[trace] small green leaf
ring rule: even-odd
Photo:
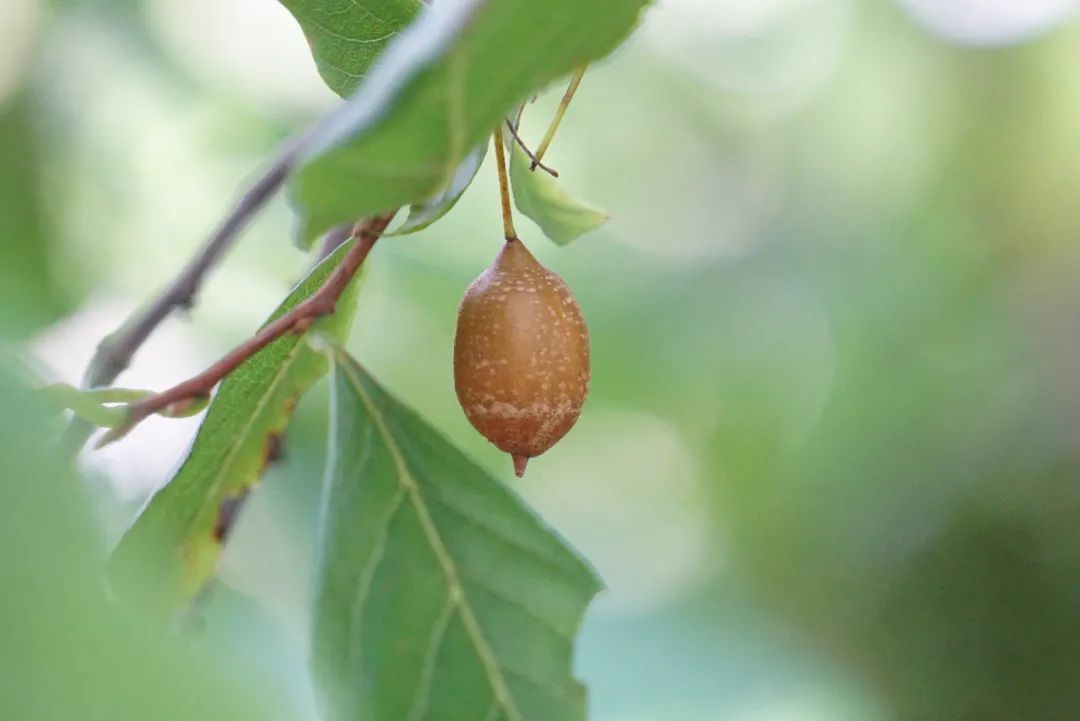
[[[424,229],[444,216],[457,202],[472,182],[484,159],[488,145],[486,139],[462,161],[447,187],[437,195],[426,201],[411,206],[407,219],[400,227],[385,235],[405,235]]]
[[[333,364],[331,443],[319,547],[313,645],[314,672],[331,720],[398,721],[416,719],[431,721],[579,721],[585,717],[585,690],[570,674],[574,641],[585,608],[601,586],[591,570],[506,487],[472,463],[415,414],[381,388],[356,362],[339,351]]]
[[[302,334],[287,334],[257,353],[226,378],[214,398],[185,461],[170,482],[157,492],[124,536],[112,557],[113,578],[122,590],[130,588],[149,595],[148,602],[167,613],[191,599],[215,573],[229,519],[260,476],[299,398],[328,370],[325,357],[310,347]],[[270,321],[282,315],[319,289],[352,244],[346,243],[309,273],[271,316]],[[314,325],[312,330],[342,338],[355,314],[356,280],[338,304],[338,312]]]
[[[318,127],[300,154],[302,163],[291,180],[291,195],[302,217],[300,241],[305,244],[335,224],[428,198],[446,186],[466,155],[487,137],[515,103],[582,64],[606,55],[631,31],[648,0],[459,0],[428,5],[385,49],[342,110]],[[313,49],[321,66],[343,66],[344,47],[319,46]],[[334,25],[330,30],[352,39],[347,29]],[[295,13],[302,0],[288,0]],[[334,7],[346,0],[331,0]]]
[[[119,406],[138,402],[154,395],[151,391],[113,387],[106,387],[87,389],[80,389],[68,384],[59,383],[43,387],[40,391],[46,403],[59,410],[70,410],[78,417],[96,426],[108,428],[118,428],[129,421],[127,410]],[[206,399],[192,399],[179,407],[164,408],[156,414],[164,417],[179,418],[195,416],[207,407]]]
[[[82,390],[68,384],[59,383],[43,387],[40,392],[46,404],[58,410],[69,410],[79,417],[95,426],[111,428],[122,425],[128,416],[123,409],[109,404],[113,403],[137,401],[145,397],[144,392],[111,388]]]
[[[7,357],[0,361],[0,532],[0,577],[3,585],[0,618],[0,717],[6,721],[281,721],[298,718],[283,685],[268,685],[269,673],[254,672],[250,664],[228,664],[222,653],[213,656],[196,649],[148,620],[139,607],[108,598],[101,575],[105,549],[101,545],[101,523],[85,483],[76,478],[63,454],[56,453],[55,423],[51,422],[41,394],[22,385],[29,372]],[[243,651],[234,644],[220,644],[236,656]],[[1,268],[1,281],[14,268]]]
[[[608,219],[607,213],[596,207],[574,199],[564,193],[555,178],[542,171],[530,171],[530,160],[524,151],[515,143],[511,142],[509,149],[511,155],[509,172],[515,204],[519,211],[534,221],[549,239],[560,245],[566,245],[581,235],[600,226]]]

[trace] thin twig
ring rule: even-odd
[[[135,352],[153,331],[174,309],[191,307],[207,274],[235,239],[238,232],[281,186],[291,170],[296,155],[290,148],[282,153],[272,165],[240,199],[234,209],[170,285],[154,301],[101,343],[84,379],[84,386],[93,387],[109,385],[128,365]]]
[[[581,81],[587,66],[581,65],[576,68],[572,76],[568,87],[562,99],[554,117],[535,153],[536,160],[532,166],[533,170],[543,158],[552,141],[557,130]]]
[[[538,168],[548,173],[554,177],[559,177],[558,171],[542,163],[520,137],[518,133],[517,128],[508,118],[506,122],[507,127],[510,132],[512,137],[529,158],[532,161],[530,166],[532,170]]]
[[[89,388],[108,386],[128,367],[134,355],[152,333],[175,309],[192,308],[196,296],[207,275],[237,238],[239,232],[268,201],[283,184],[296,162],[301,142],[296,142],[287,146],[274,160],[270,166],[240,198],[232,211],[166,289],[100,343],[83,378],[83,386]],[[93,433],[95,427],[81,418],[74,418],[66,430],[60,446],[68,457],[74,457]]]
[[[383,116],[391,102],[422,69],[428,66],[445,52],[484,5],[484,0],[459,0],[454,3],[439,3],[422,13],[376,63],[365,80],[347,101],[323,117],[279,152],[267,170],[242,197],[233,211],[174,283],[148,306],[102,342],[84,378],[84,385],[90,387],[110,385],[128,365],[137,350],[155,329],[175,308],[189,306],[207,273],[244,227],[284,183],[296,166],[305,160],[319,155],[368,129]],[[87,424],[77,421],[68,427],[63,440],[63,450],[72,457],[80,450],[94,429]]]
[[[506,162],[501,125],[497,125],[494,134],[494,140],[500,195],[505,240],[510,241],[518,239],[513,223],[509,185],[506,166]]]
[[[356,223],[352,234],[356,239],[355,245],[346,252],[341,262],[317,291],[290,311],[262,328],[256,334],[200,373],[160,393],[130,405],[125,424],[104,434],[98,448],[124,436],[136,425],[149,416],[163,410],[182,408],[187,404],[206,397],[223,378],[256,353],[277,339],[289,333],[307,331],[316,320],[333,312],[340,297],[397,211],[393,211]]]

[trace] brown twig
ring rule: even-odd
[[[157,326],[176,308],[190,308],[208,272],[232,243],[238,232],[281,186],[291,170],[295,160],[295,153],[290,149],[282,153],[267,171],[240,199],[233,210],[169,286],[149,305],[101,343],[84,377],[84,386],[96,387],[109,385],[129,364],[133,355]]]
[[[301,143],[297,142],[288,146],[276,157],[267,170],[240,198],[232,211],[164,291],[115,331],[103,339],[83,377],[83,386],[89,388],[108,386],[128,367],[134,355],[152,333],[175,309],[192,308],[196,296],[208,273],[237,238],[239,232],[281,187],[296,163]],[[61,448],[68,457],[74,457],[93,433],[94,425],[76,417],[68,426],[61,442]]]
[[[162,392],[130,405],[126,423],[106,433],[99,442],[98,448],[121,438],[144,419],[162,410],[181,408],[186,404],[209,395],[216,385],[232,371],[270,343],[287,334],[305,332],[317,320],[333,312],[340,297],[353,277],[362,265],[375,244],[396,213],[392,211],[357,223],[351,232],[357,243],[344,254],[341,262],[317,291],[290,311],[262,328],[256,334],[200,373]]]
[[[371,72],[348,100],[323,117],[279,152],[266,171],[241,198],[237,205],[196,257],[166,291],[102,342],[84,378],[86,387],[108,386],[128,366],[134,354],[154,330],[174,309],[191,305],[197,290],[208,271],[246,225],[284,183],[298,164],[323,153],[367,130],[382,117],[390,103],[420,71],[444,53],[474,18],[484,4],[483,0],[460,0],[421,14],[387,53],[394,60],[376,63]],[[77,421],[68,427],[63,440],[63,451],[73,457],[83,446],[93,430],[88,423]],[[411,44],[404,41],[406,36],[413,38]]]
[[[559,177],[558,171],[542,163],[520,137],[516,126],[507,118],[506,123],[507,127],[510,132],[512,137],[531,161],[531,170],[538,168],[546,172],[554,177]]]

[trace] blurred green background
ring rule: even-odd
[[[590,611],[579,646],[578,673],[589,683],[594,721],[1068,720],[1080,716],[1080,404],[1080,29],[1073,0],[661,0],[626,46],[588,73],[549,158],[567,188],[609,210],[610,224],[566,249],[554,248],[523,218],[518,229],[535,254],[574,288],[590,326],[594,358],[592,396],[576,429],[516,482],[506,459],[469,428],[453,396],[450,347],[459,294],[494,256],[502,239],[491,159],[456,210],[427,232],[379,244],[372,259],[350,348],[385,384],[521,493],[594,562],[610,588]],[[285,455],[250,502],[228,549],[221,576],[184,647],[149,642],[135,619],[96,609],[96,566],[150,492],[169,477],[198,421],[149,420],[122,443],[80,459],[83,481],[48,468],[50,421],[36,416],[26,383],[77,380],[97,341],[178,270],[275,145],[336,102],[319,80],[298,27],[273,0],[2,0],[0,17],[0,331],[10,339],[0,391],[0,580],[0,708],[4,719],[195,718],[203,700],[223,718],[267,718],[254,702],[313,719],[304,656],[313,531],[325,442],[325,387],[306,398],[286,438]],[[310,261],[291,245],[292,213],[280,198],[215,273],[191,316],[172,318],[140,353],[121,385],[161,389],[199,369],[258,326]],[[525,136],[536,142],[562,92],[556,87],[525,114]],[[202,688],[190,709],[172,699]],[[29,716],[27,698],[52,700]]]

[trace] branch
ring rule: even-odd
[[[238,233],[280,188],[296,166],[370,130],[388,111],[398,96],[421,71],[432,64],[448,50],[485,4],[484,0],[459,0],[453,3],[438,3],[423,12],[380,57],[364,80],[348,100],[326,115],[282,150],[255,184],[244,196],[197,256],[162,295],[103,341],[84,378],[84,384],[92,387],[109,385],[130,362],[133,355],[160,323],[176,308],[190,305],[204,277]],[[93,429],[88,424],[76,422],[69,426],[64,438],[64,450],[73,457],[84,444]]]
[[[281,186],[291,170],[295,159],[294,146],[285,150],[249,190],[240,199],[234,209],[170,285],[149,305],[130,319],[119,329],[105,338],[100,345],[84,377],[84,385],[91,387],[109,385],[129,364],[134,354],[154,330],[174,309],[192,307],[196,295],[208,273],[235,239],[238,233]]]
[[[317,254],[315,262],[312,267],[316,266],[332,254],[344,243],[353,237],[354,223],[343,223],[333,228],[325,234]]]
[[[236,235],[281,187],[299,163],[317,156],[367,131],[385,115],[392,103],[422,69],[430,65],[449,48],[485,4],[483,0],[460,0],[454,3],[439,3],[422,13],[381,56],[363,82],[346,102],[324,116],[309,129],[280,151],[268,169],[244,196],[197,256],[162,295],[102,342],[84,378],[84,385],[92,387],[108,385],[126,368],[135,353],[159,324],[176,308],[190,305],[198,288],[208,271],[234,240]],[[76,421],[69,426],[63,440],[63,450],[73,457],[82,447],[93,430],[88,424]]]
[[[145,307],[138,311],[119,328],[102,340],[83,378],[83,387],[90,388],[108,386],[128,367],[134,355],[158,326],[176,309],[190,309],[201,286],[208,274],[237,238],[239,232],[281,187],[296,163],[303,138],[285,147],[274,160],[268,169],[240,198],[232,211],[166,289]],[[74,458],[94,431],[94,425],[75,417],[66,430],[62,442],[62,448],[68,458]]]
[[[124,423],[106,433],[98,444],[99,448],[121,438],[148,416],[164,411],[169,414],[181,412],[189,405],[207,397],[217,384],[240,365],[272,342],[289,333],[301,333],[307,331],[316,320],[334,312],[337,302],[351,280],[360,268],[380,236],[396,214],[396,210],[356,223],[351,234],[357,241],[344,255],[340,264],[316,292],[287,313],[263,327],[255,335],[200,373],[162,392],[127,406],[127,417]]]

